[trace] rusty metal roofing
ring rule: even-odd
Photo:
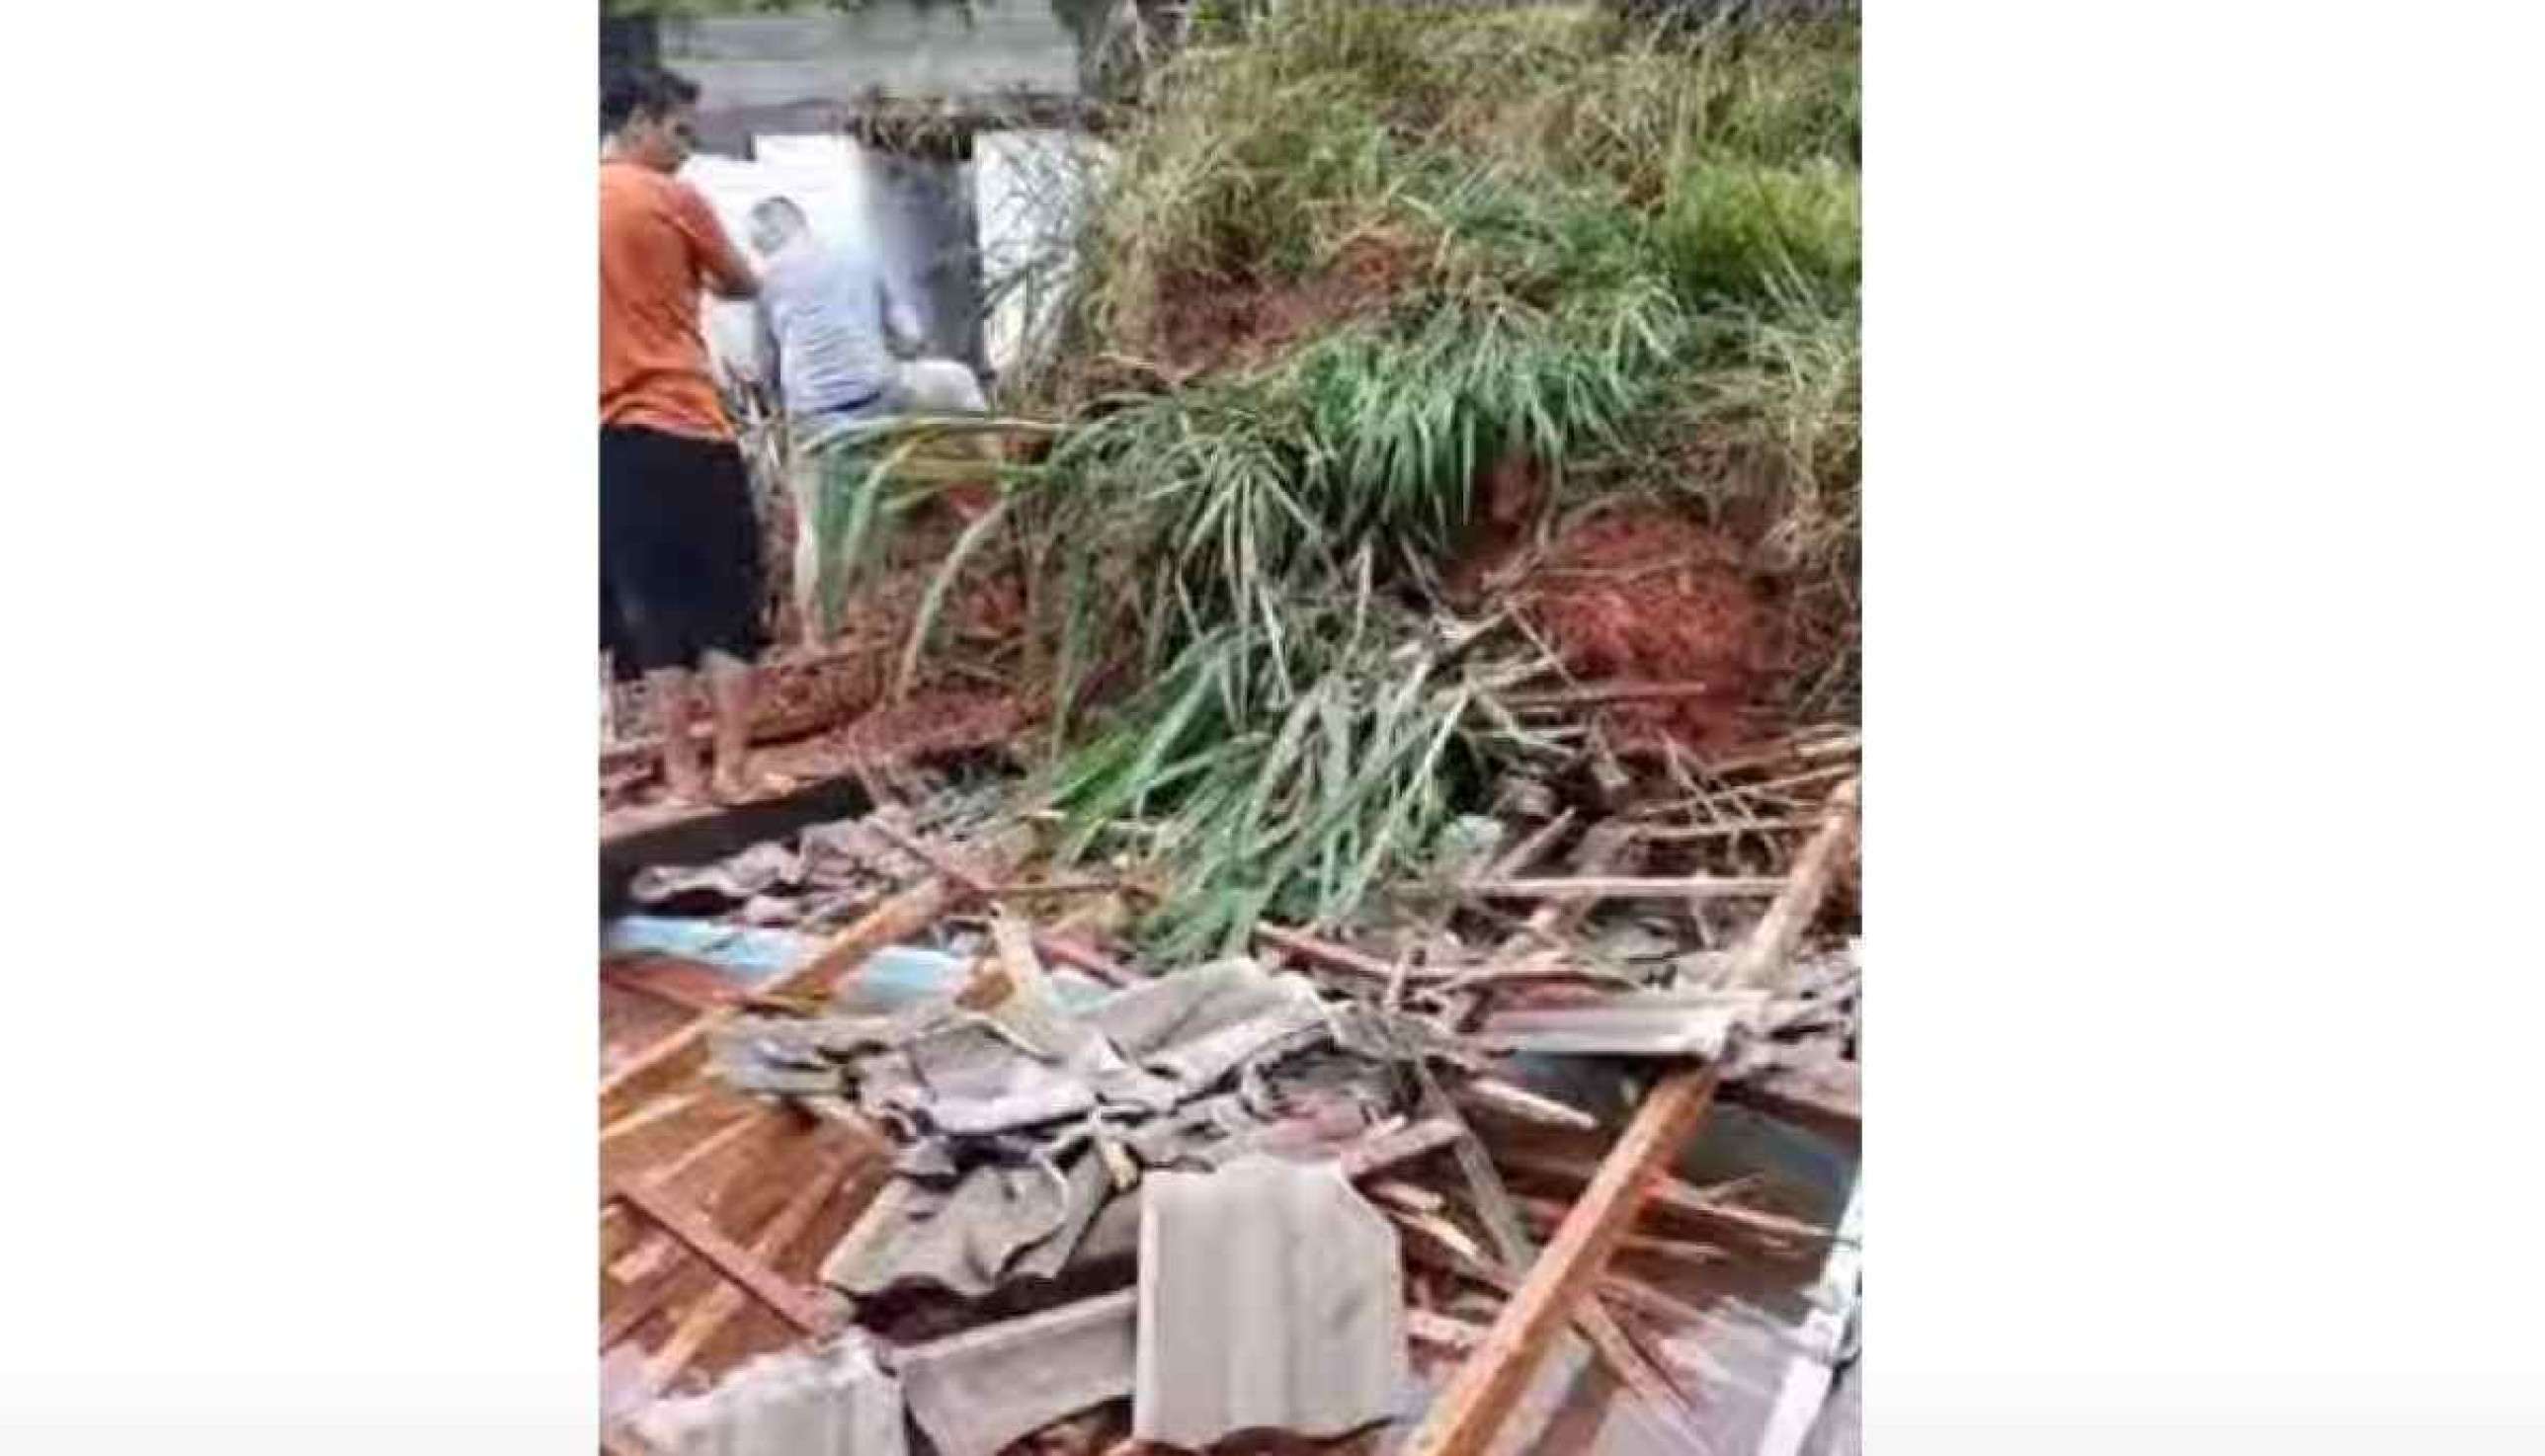
[[[1394,1230],[1332,1163],[1298,1164],[1252,1157],[1208,1174],[1160,1173],[1144,1182],[1138,1287],[1137,1377],[1133,1397],[1133,1435],[1194,1449],[1239,1430],[1277,1429],[1317,1437],[1338,1435],[1397,1415],[1409,1372],[1398,1243]]]

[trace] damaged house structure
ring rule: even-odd
[[[1847,1361],[1857,1296],[1854,1032],[1861,970],[1851,947],[1805,949],[1806,931],[1852,863],[1853,780],[1829,793],[1815,832],[1771,883],[1599,876],[1616,842],[1576,845],[1575,874],[1536,882],[1478,876],[1473,903],[1535,901],[1519,931],[1470,958],[1377,953],[1267,922],[1250,953],[1156,974],[1112,957],[1067,916],[1043,923],[1018,907],[1078,896],[1081,886],[1013,879],[1014,830],[956,847],[929,839],[901,807],[807,831],[790,864],[651,875],[639,892],[666,907],[859,884],[872,910],[775,958],[715,945],[630,948],[604,959],[604,1029],[622,1033],[602,1089],[604,1378],[618,1450],[851,1455],[1147,1446],[1199,1451],[1251,1431],[1367,1450],[1821,1451],[1833,1375]],[[1643,962],[1631,920],[1595,930],[1594,907],[1664,891],[1755,906],[1750,930],[1725,952]],[[1846,744],[1797,747],[1844,768]]]
[[[778,14],[662,17],[604,39],[699,80],[704,144],[689,176],[732,226],[772,192],[798,198],[819,228],[872,250],[927,298],[931,344],[982,368],[1006,430],[995,479],[877,469],[859,488],[877,525],[838,638],[770,658],[752,736],[794,793],[723,810],[659,806],[641,698],[613,697],[602,747],[598,1341],[604,1449],[627,1456],[1149,1456],[1199,1450],[1495,1456],[1854,1456],[1861,1280],[1861,739],[1856,719],[1854,38],[1845,28],[1748,37],[1697,64],[1577,4],[1202,6],[877,0]],[[746,454],[765,478],[782,445],[722,338]],[[1161,84],[1110,101],[1116,25],[1146,38]]]

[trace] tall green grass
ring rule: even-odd
[[[1433,586],[1469,531],[1479,477],[1509,454],[1525,453],[1562,492],[1640,491],[1764,500],[1771,524],[1762,552],[1847,637],[1857,553],[1858,91],[1853,24],[1720,27],[1668,36],[1624,26],[1595,7],[1464,11],[1316,0],[1200,16],[1190,48],[1151,71],[1085,228],[1063,344],[1023,386],[1018,408],[1064,420],[1048,455],[1010,472],[993,529],[1020,531],[1042,584],[1031,630],[1054,705],[1049,793],[1069,822],[1071,853],[1135,852],[1161,868],[1173,892],[1147,928],[1162,950],[1182,955],[1225,945],[1260,914],[1338,920],[1386,878],[1420,865],[1439,828],[1496,771],[1544,763],[1563,740],[1510,712],[1505,690],[1550,665],[1503,624],[1455,621]],[[1276,289],[1313,281],[1370,239],[1385,240],[1388,296],[1270,356],[1172,386],[1122,387],[1121,362],[1165,359],[1165,320],[1180,290]],[[1850,637],[1808,673],[1807,701],[1850,703],[1854,671]],[[915,653],[960,562],[944,569],[912,640]]]

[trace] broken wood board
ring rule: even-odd
[[[1717,1087],[1717,1073],[1699,1064],[1672,1073],[1651,1092],[1493,1326],[1486,1340],[1460,1367],[1407,1445],[1408,1456],[1479,1456],[1516,1406],[1547,1345],[1600,1274],[1677,1150],[1699,1121]],[[1823,902],[1852,832],[1857,782],[1851,778],[1833,794],[1826,824],[1798,857],[1793,875],[1734,956],[1735,986],[1777,985],[1787,969],[1803,930]]]
[[[1719,877],[1698,875],[1675,877],[1591,876],[1476,879],[1461,887],[1469,895],[1485,898],[1533,899],[1543,901],[1596,901],[1613,899],[1693,899],[1772,897],[1787,883],[1779,877]]]
[[[611,1193],[665,1230],[744,1291],[803,1335],[819,1338],[833,1332],[840,1320],[831,1302],[811,1290],[789,1283],[691,1208],[640,1179],[628,1178],[613,1183]]]
[[[668,1388],[707,1345],[714,1341],[744,1312],[746,1295],[740,1286],[728,1283],[717,1288],[678,1326],[647,1362],[647,1372],[657,1389]],[[850,1154],[833,1157],[804,1181],[748,1246],[747,1253],[766,1267],[776,1268],[809,1228],[824,1203],[836,1193],[857,1160]]]
[[[1484,1343],[1463,1363],[1406,1448],[1410,1456],[1478,1456],[1520,1396],[1550,1338],[1574,1318],[1574,1307],[1597,1282],[1607,1256],[1636,1217],[1644,1194],[1670,1155],[1695,1126],[1713,1093],[1714,1073],[1698,1066],[1673,1074],[1647,1097],[1582,1199],[1578,1201],[1493,1325]]]
[[[775,979],[760,995],[781,997],[829,997],[846,977],[881,949],[916,936],[936,921],[963,893],[943,874],[933,872],[895,894],[834,937],[803,964]],[[701,1073],[708,1066],[710,1036],[737,1014],[732,1007],[706,1013],[605,1080],[600,1094],[601,1122],[605,1127],[624,1117],[643,1101],[677,1087]],[[1024,849],[1024,830],[1001,835],[983,850],[999,874]]]

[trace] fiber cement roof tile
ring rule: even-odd
[[[1134,1436],[1190,1448],[1201,1448],[1236,1430],[1274,1429],[1320,1437],[1341,1434],[1396,1415],[1409,1370],[1398,1242],[1390,1223],[1351,1186],[1338,1167],[1251,1157],[1212,1173],[1154,1173],[1143,1184]]]
[[[824,1349],[786,1351],[747,1363],[703,1395],[661,1403],[637,1417],[633,1427],[651,1448],[673,1456],[907,1456],[901,1384],[881,1370],[863,1336],[853,1333]]]
[[[990,1456],[1029,1433],[1070,1415],[1132,1393],[1135,1355],[1136,1290],[1128,1289],[966,1332],[901,1351],[895,1359],[911,1413],[943,1456]]]

